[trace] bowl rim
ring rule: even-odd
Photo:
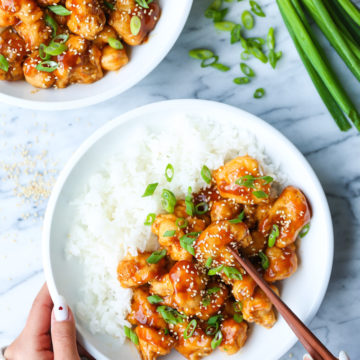
[[[193,0],[181,0],[185,2],[183,14],[179,14],[179,20],[178,25],[174,30],[173,36],[168,43],[165,51],[161,51],[155,52],[153,60],[149,65],[141,67],[139,71],[137,71],[126,85],[125,87],[115,90],[111,88],[109,90],[77,100],[55,101],[45,101],[22,99],[22,98],[0,92],[0,102],[9,105],[32,110],[54,111],[63,110],[68,110],[82,108],[100,103],[119,95],[128,90],[140,82],[156,68],[168,54],[181,34],[188,18],[193,4]],[[90,85],[96,86],[96,82]],[[58,89],[55,91],[62,91]]]
[[[77,164],[86,153],[97,141],[117,127],[135,117],[138,117],[149,112],[162,111],[164,107],[169,107],[181,109],[190,108],[193,106],[202,106],[206,108],[216,107],[225,111],[230,111],[246,117],[282,139],[286,144],[302,161],[307,170],[311,175],[313,183],[319,193],[322,209],[325,213],[327,231],[329,235],[327,267],[325,273],[323,282],[318,290],[318,296],[316,300],[312,305],[312,311],[302,321],[308,325],[317,313],[324,298],[328,287],[333,266],[334,242],[333,226],[329,206],[322,186],[317,176],[308,161],[292,142],[285,137],[281,132],[260,118],[246,111],[233,106],[210,100],[190,99],[178,99],[174,100],[168,100],[152,103],[133,109],[115,118],[99,128],[81,144],[68,161],[59,175],[48,202],[45,214],[42,235],[42,255],[45,278],[52,298],[57,297],[58,292],[53,275],[50,258],[50,239],[52,219],[60,195],[63,187],[68,177]],[[105,356],[83,337],[81,333],[81,326],[77,323],[76,326],[80,341],[86,350],[93,354],[98,354],[105,358]],[[281,357],[297,342],[297,338],[293,332],[288,342],[284,343],[277,355]],[[278,359],[274,357],[273,360]]]

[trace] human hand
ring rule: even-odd
[[[71,310],[67,305],[64,299],[60,296],[59,304],[53,304],[46,283],[41,289],[34,302],[30,311],[25,327],[21,333],[7,349],[4,354],[6,360],[81,360],[77,349],[75,324],[73,315]]]
[[[338,359],[341,360],[350,360],[350,359],[347,354],[343,351],[340,351]],[[309,354],[305,354],[303,358],[303,360],[313,360],[313,359]]]

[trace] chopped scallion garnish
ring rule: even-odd
[[[166,256],[166,251],[165,249],[161,249],[163,250],[156,251],[151,254],[147,259],[146,261],[150,264],[157,264],[160,260]]]
[[[165,172],[165,176],[168,182],[171,182],[174,176],[174,169],[173,165],[169,163],[166,167]]]
[[[305,225],[302,229],[299,234],[300,239],[301,238],[305,237],[308,233],[310,229],[310,224],[306,224],[308,225]]]
[[[186,328],[183,334],[184,339],[189,339],[193,334],[197,326],[197,321],[194,319],[192,319]]]
[[[276,241],[280,234],[279,227],[279,226],[275,224],[272,226],[272,230],[269,236],[268,241],[268,247],[273,247],[275,245]]]
[[[208,184],[212,183],[211,182],[212,176],[211,172],[207,166],[205,165],[204,164],[201,170],[201,175],[204,181]]]
[[[263,269],[266,270],[269,268],[269,260],[267,256],[264,252],[260,251],[259,254],[259,256],[261,260],[261,264]]]
[[[158,185],[158,183],[151,183],[153,184],[149,184],[146,189],[143,195],[141,196],[144,197],[145,197],[153,195]]]
[[[164,299],[159,296],[155,294],[155,295],[148,296],[147,299],[148,300],[150,304],[155,304],[159,303],[163,301],[163,300]]]
[[[169,190],[165,189],[163,189],[161,196],[161,204],[164,210],[170,213],[173,213],[176,203],[176,198],[174,194]]]
[[[73,13],[64,7],[65,6],[59,5],[50,5],[52,6],[48,6],[48,7],[51,11],[57,15],[64,16],[72,15],[70,14]]]
[[[139,345],[139,341],[138,337],[134,331],[130,328],[126,326],[124,326],[124,332],[127,338],[129,338],[135,345]]]
[[[130,28],[132,35],[137,36],[139,34],[141,27],[141,20],[138,16],[134,15],[131,17],[130,24]]]
[[[154,213],[149,213],[146,218],[146,219],[144,223],[144,225],[148,225],[146,226],[152,225],[155,220],[156,216],[156,214]]]

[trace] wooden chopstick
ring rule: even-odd
[[[315,360],[337,360],[319,340],[278,296],[273,291],[261,276],[249,260],[240,254],[230,246],[226,246],[234,256],[237,262],[241,265],[268,297],[277,310],[282,316],[297,336],[299,340],[307,351],[313,358]]]

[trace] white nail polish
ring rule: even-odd
[[[344,351],[340,351],[339,356],[339,360],[349,360],[349,358],[345,352]]]
[[[63,321],[68,320],[68,307],[65,298],[62,296],[58,296],[58,297],[54,302],[54,313],[56,321],[60,321],[59,322]]]
[[[305,354],[303,357],[303,360],[313,360],[311,356],[309,354]]]

